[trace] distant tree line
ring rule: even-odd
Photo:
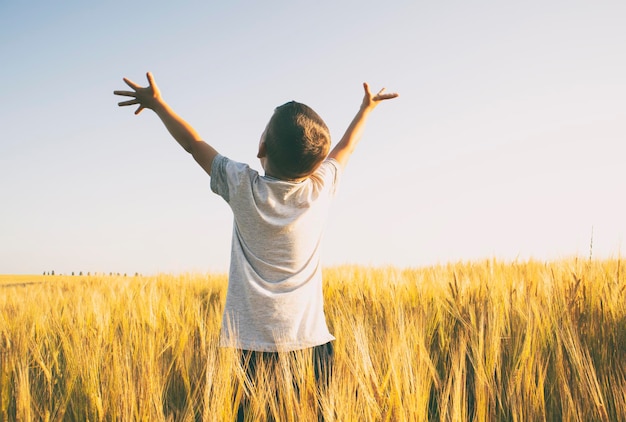
[[[127,273],[122,274],[118,272],[117,273],[111,272],[109,272],[108,276],[120,276],[127,277]],[[50,271],[44,271],[43,274],[45,276],[54,276],[56,271],[52,270]],[[106,275],[106,273],[100,273],[94,272],[93,274],[94,276],[99,275]],[[135,275],[135,277],[142,276],[142,274],[135,272],[134,277]],[[84,275],[82,271],[81,271],[77,273],[79,277]],[[76,275],[74,271],[72,271],[70,276],[74,276]],[[91,272],[87,272],[85,276],[91,276]],[[57,274],[61,276],[64,274]]]

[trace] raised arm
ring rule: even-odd
[[[363,83],[365,94],[359,110],[347,129],[345,133],[341,139],[329,154],[329,158],[333,158],[338,161],[341,167],[344,169],[356,146],[360,141],[365,124],[371,111],[382,101],[398,97],[398,93],[384,93],[385,88],[381,89],[376,95],[371,95],[368,83]]]
[[[147,72],[147,78],[149,83],[148,87],[142,87],[126,78],[122,79],[134,91],[114,91],[114,95],[132,97],[131,100],[123,101],[118,103],[119,106],[139,105],[134,114],[138,115],[145,109],[150,109],[154,111],[161,120],[169,132],[173,137],[186,151],[190,153],[199,165],[210,175],[213,160],[218,153],[215,149],[203,141],[194,128],[183,119],[164,101],[151,73]]]

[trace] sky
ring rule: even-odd
[[[156,273],[227,272],[233,218],[226,203],[210,191],[209,178],[169,135],[151,110],[133,116],[134,108],[120,108],[112,91],[124,89],[123,76],[145,86],[147,70],[152,72],[167,102],[222,154],[262,171],[256,156],[258,140],[275,107],[293,99],[308,104],[324,118],[335,142],[341,137],[362,100],[362,81],[401,95],[379,106],[370,117],[363,138],[347,168],[326,230],[322,258],[325,266],[348,264],[414,267],[487,259],[506,260],[621,257],[626,244],[626,3],[622,1],[436,1],[298,1],[163,2],[1,1],[0,9],[0,274],[27,274],[85,272]]]

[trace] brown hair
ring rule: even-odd
[[[322,118],[311,108],[303,104],[291,101],[276,108],[268,124],[265,135],[265,144],[267,157],[277,177],[292,179],[309,176],[326,157],[330,149],[330,133]]]

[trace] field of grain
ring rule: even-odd
[[[310,364],[288,361],[271,380],[247,384],[253,393],[253,407],[260,421],[270,414],[280,421],[316,420],[316,403],[320,401],[326,421],[459,421],[472,420],[541,421],[609,421],[626,420],[626,284],[620,260],[593,260],[574,259],[555,262],[505,263],[493,260],[412,269],[341,267],[325,270],[325,295],[328,322],[335,337],[335,372],[328,391],[319,393],[313,385]],[[236,413],[239,382],[244,377],[235,351],[216,347],[227,282],[224,275],[193,275],[141,277],[97,276],[0,276],[0,420],[184,420],[231,421]]]

